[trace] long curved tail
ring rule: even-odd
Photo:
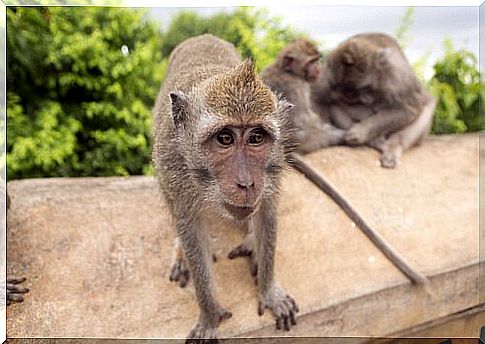
[[[342,195],[329,183],[311,167],[298,156],[295,153],[292,157],[291,162],[292,167],[304,175],[309,180],[330,197],[348,216],[362,231],[387,258],[404,274],[415,284],[425,284],[427,280],[426,277],[421,274],[410,266],[380,234],[369,226]]]

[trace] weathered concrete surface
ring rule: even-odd
[[[475,306],[479,303],[478,286],[478,135],[465,135],[454,137],[432,137],[424,145],[405,154],[397,171],[379,168],[377,153],[367,148],[338,147],[314,153],[306,159],[327,177],[374,227],[416,268],[429,277],[434,297],[410,284],[327,197],[301,176],[292,171],[286,176],[279,211],[280,224],[276,260],[278,280],[299,303],[301,311],[298,326],[288,333],[275,332],[269,311],[262,318],[257,315],[256,289],[248,271],[248,263],[242,259],[230,261],[224,255],[241,240],[241,232],[224,225],[214,225],[213,246],[220,260],[214,265],[217,290],[221,303],[233,312],[233,317],[221,325],[221,336],[386,336]],[[46,179],[9,182],[8,188],[12,198],[12,209],[8,216],[8,250],[9,272],[30,277],[27,284],[31,290],[25,302],[8,309],[7,332],[9,337],[34,337],[183,338],[195,323],[198,313],[192,283],[184,290],[168,282],[174,234],[169,218],[160,201],[155,181],[148,177],[126,178]],[[457,333],[454,335],[476,337],[476,333]]]

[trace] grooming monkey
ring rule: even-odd
[[[254,238],[254,255],[258,265],[257,275],[259,304],[258,311],[260,315],[269,307],[275,317],[277,327],[287,329],[296,324],[295,317],[298,308],[294,300],[279,286],[274,277],[274,260],[277,226],[276,209],[281,172],[286,168],[293,145],[290,124],[287,113],[292,105],[278,97],[258,78],[250,61],[242,62],[233,45],[210,35],[204,35],[183,41],[171,54],[165,79],[155,106],[154,131],[153,161],[160,188],[173,217],[181,250],[171,276],[175,280],[182,275],[176,273],[176,268],[183,272],[191,270],[200,311],[198,322],[188,336],[190,342],[199,339],[213,343],[217,335],[217,329],[221,321],[230,317],[231,313],[220,305],[216,298],[211,268],[212,258],[209,248],[206,227],[210,217],[219,216],[238,224],[244,224]]]
[[[334,125],[346,131],[343,141],[350,145],[369,145],[381,151],[381,166],[393,169],[397,164],[402,152],[420,143],[429,131],[432,124],[432,118],[436,104],[435,98],[428,93],[420,83],[395,39],[379,32],[355,35],[342,43],[328,55],[320,80],[313,87],[313,98],[320,109],[319,112],[329,116]]]
[[[347,131],[331,126],[326,118],[319,119],[318,115],[311,109],[310,88],[311,84],[319,77],[319,62],[320,54],[316,46],[306,39],[297,39],[286,46],[278,55],[275,62],[262,72],[262,77],[265,82],[275,93],[280,94],[296,105],[289,112],[290,117],[297,129],[295,136],[296,145],[295,152],[308,153],[324,147],[337,144],[342,141]],[[292,153],[291,166],[301,173],[332,199],[388,258],[400,270],[411,280],[415,283],[423,283],[426,279],[411,268],[397,252],[374,230],[369,226],[339,192],[334,188],[310,166],[305,163],[297,154]],[[251,260],[251,270],[253,275],[257,275],[257,265],[252,256],[252,247],[254,240],[250,232],[244,242],[229,253],[231,259],[240,256],[249,256]]]
[[[261,75],[264,81],[274,92],[283,94],[288,101],[296,106],[290,110],[290,116],[297,130],[295,134],[295,139],[298,143],[296,151],[304,154],[312,152],[325,147],[342,143],[346,131],[329,125],[329,121],[322,120],[316,112],[312,109],[310,84],[317,80],[320,73],[319,63],[321,55],[317,48],[313,43],[306,39],[296,39],[288,44],[278,55],[275,62],[271,65],[264,69]]]

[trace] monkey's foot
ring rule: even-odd
[[[287,294],[283,289],[277,286],[273,286],[266,296],[262,297],[259,302],[258,313],[261,316],[266,308],[270,309],[275,317],[276,321],[276,329],[289,331],[292,326],[297,324],[296,322],[295,315],[299,312],[299,308],[293,298]]]
[[[393,169],[394,168],[397,166],[398,159],[395,155],[391,154],[387,154],[385,153],[381,155],[380,162],[382,167],[385,168]]]
[[[254,241],[253,243],[252,239],[247,237],[242,244],[238,246],[229,252],[228,257],[230,259],[234,259],[238,257],[249,257],[250,259],[251,269],[251,273],[254,278],[257,274],[258,268],[256,259],[253,251],[253,247]]]
[[[184,259],[177,259],[173,265],[172,268],[170,276],[170,281],[177,282],[178,282],[179,286],[182,288],[186,287],[190,279],[190,272],[188,267]]]
[[[6,293],[7,291],[7,305],[9,305],[13,302],[23,302],[23,294],[27,293],[30,290],[27,288],[22,288],[17,285],[22,283],[27,279],[24,277],[22,278],[7,278]]]
[[[221,321],[230,318],[232,315],[232,313],[225,309],[221,307],[216,312],[216,320],[211,323],[215,324],[208,324],[203,321],[199,321],[195,327],[190,332],[185,343],[188,344],[196,343],[211,344],[218,344],[217,337],[218,327]]]

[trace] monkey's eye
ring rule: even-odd
[[[231,131],[227,129],[223,129],[217,134],[216,138],[219,143],[224,146],[229,146],[233,144],[234,143],[234,139],[233,135]]]
[[[262,129],[254,129],[250,134],[248,142],[252,145],[258,145],[263,143],[266,136],[266,132]]]

